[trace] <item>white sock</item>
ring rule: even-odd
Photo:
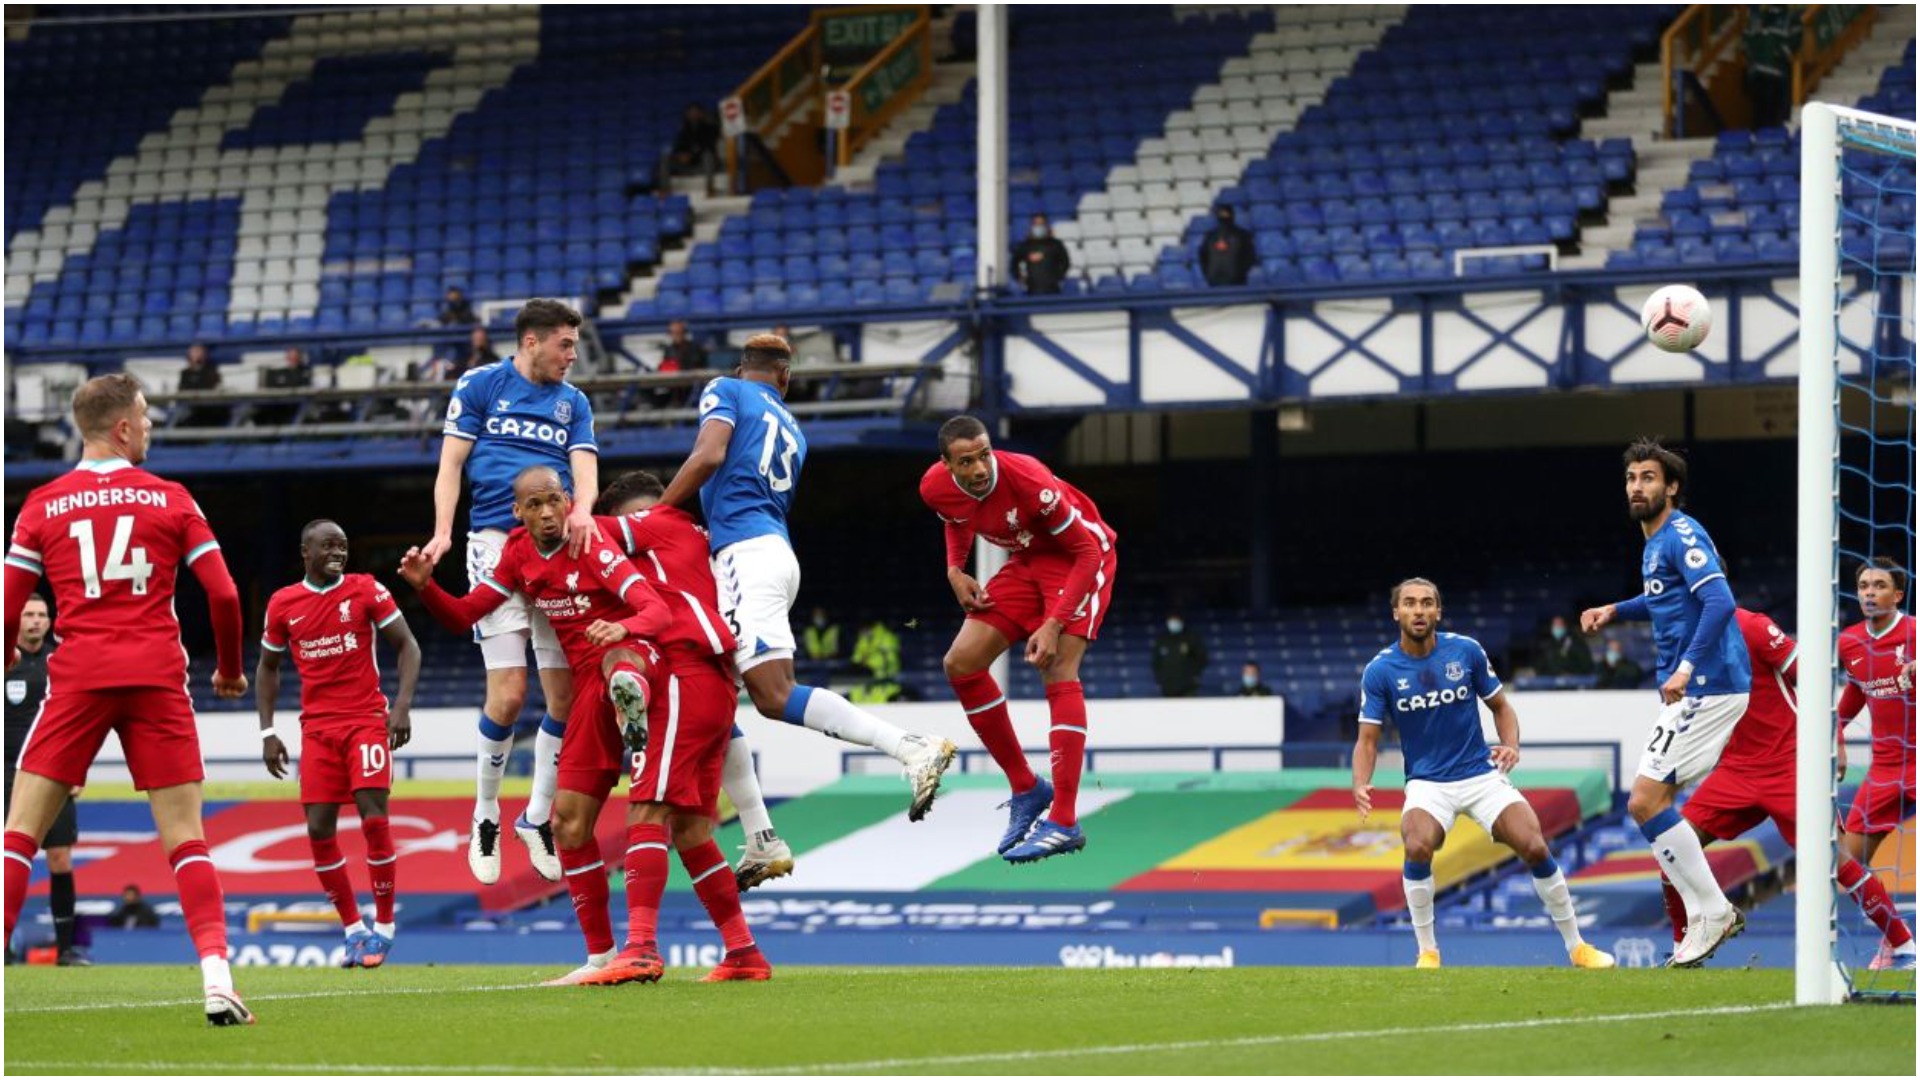
[[[558,763],[563,737],[550,733],[543,724],[535,739],[534,754],[534,773],[531,793],[524,815],[529,824],[538,826],[549,821],[558,783]]]
[[[201,964],[203,976],[203,987],[207,990],[231,990],[233,986],[229,964],[224,957],[210,956],[201,958]]]
[[[587,966],[595,968],[604,968],[618,954],[618,947],[600,953],[594,954],[590,953],[587,959]]]
[[[355,934],[366,932],[366,926],[363,919],[356,919],[352,924],[343,926],[344,936],[350,940]]]
[[[756,774],[753,769],[751,746],[744,734],[737,734],[730,741],[726,753],[723,774],[723,789],[736,809],[747,836],[774,830]]]
[[[483,732],[476,732],[478,749],[477,760],[477,792],[474,813],[475,820],[500,821],[500,811],[498,798],[512,744],[510,727],[505,739],[491,739]]]
[[[845,742],[876,749],[905,764],[900,745],[907,736],[905,731],[858,708],[837,693],[822,687],[811,687],[803,719],[804,726]]]
[[[1560,933],[1569,953],[1583,942],[1577,923],[1577,917],[1564,873],[1557,866],[1549,877],[1532,877],[1534,889]]]
[[[391,941],[395,936],[397,926],[392,923],[382,923],[376,922],[372,931],[381,937]]]
[[[1731,905],[1718,885],[1698,838],[1690,824],[1681,820],[1656,836],[1651,843],[1654,853],[1664,864],[1665,872],[1682,896],[1690,917],[1720,916]]]
[[[1407,900],[1410,918],[1419,949],[1423,951],[1437,951],[1437,941],[1434,928],[1435,918],[1433,908],[1434,887],[1431,878],[1416,880],[1403,877],[1403,890]]]

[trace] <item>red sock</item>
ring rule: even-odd
[[[742,912],[736,880],[717,844],[710,840],[702,845],[680,851],[679,856],[693,883],[695,891],[721,935],[728,952],[753,948],[755,943]]]
[[[335,907],[343,926],[351,926],[362,919],[354,889],[345,865],[346,861],[336,837],[317,839],[308,837],[317,876],[328,899]]]
[[[392,925],[394,919],[397,860],[388,817],[362,817],[362,831],[366,844],[367,863],[376,907],[376,919],[378,923]]]
[[[974,730],[1008,779],[1015,795],[1029,791],[1037,782],[1012,724],[1005,696],[989,671],[981,672],[949,680]]]
[[[614,948],[609,913],[610,891],[597,841],[591,841],[577,848],[563,848],[558,853],[572,902],[585,939],[589,955],[601,954]]]
[[[658,915],[669,873],[667,856],[669,835],[665,824],[630,824],[627,831],[628,845],[625,856],[626,888],[629,921],[627,947],[657,944]]]
[[[223,893],[205,840],[190,840],[176,847],[169,856],[184,917],[198,955],[202,958],[212,957],[227,958],[228,946]]]
[[[1866,915],[1883,932],[1887,944],[1892,947],[1899,947],[1913,940],[1911,930],[1899,916],[1883,883],[1853,858],[1843,856],[1837,871],[1837,879],[1842,887],[1850,893]]]
[[[1077,825],[1077,794],[1081,776],[1087,724],[1083,686],[1078,680],[1049,684],[1046,689],[1051,719],[1049,734],[1050,762],[1055,795],[1047,820],[1064,827]]]
[[[1676,945],[1681,942],[1685,934],[1688,918],[1683,898],[1663,873],[1661,879],[1663,898],[1666,912],[1670,920],[1673,940]]]
[[[7,830],[4,835],[5,874],[4,878],[5,928],[6,942],[10,945],[28,887],[38,846],[27,834]]]

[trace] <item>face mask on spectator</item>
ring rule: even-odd
[[[1177,634],[1181,633],[1184,627],[1183,621],[1177,618],[1169,618],[1166,623],[1168,632],[1172,634]]]
[[[1050,231],[1048,225],[1044,223],[1037,223],[1032,226],[1031,233],[1035,238],[1044,238],[1048,236]]]
[[[1621,659],[1622,654],[1618,648],[1609,648],[1604,655],[1608,664],[1617,664]]]
[[[1258,683],[1258,677],[1250,673],[1244,673],[1241,677],[1241,681],[1244,688],[1251,689],[1255,687]]]
[[[1567,633],[1566,629],[1563,625],[1555,624],[1550,629],[1551,636],[1556,642],[1564,639]]]

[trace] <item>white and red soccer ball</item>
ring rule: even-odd
[[[1656,290],[1644,304],[1641,314],[1641,324],[1650,342],[1662,350],[1671,353],[1683,353],[1695,349],[1706,339],[1712,324],[1712,315],[1709,303],[1699,291],[1687,285],[1669,285]]]

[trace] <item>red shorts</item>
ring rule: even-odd
[[[1869,768],[1865,781],[1857,791],[1846,820],[1845,831],[1860,835],[1878,835],[1896,830],[1910,817],[1914,815],[1916,807],[1914,774],[1901,767],[1891,769]]]
[[[729,739],[734,725],[738,696],[733,680],[709,661],[681,659],[673,670],[665,693],[651,699],[648,751],[630,757],[629,801],[666,803],[674,809],[715,818]]]
[[[368,789],[390,791],[392,786],[392,764],[385,723],[383,719],[376,723],[302,733],[302,747],[299,765],[300,800],[304,804],[351,804],[356,791]]]
[[[597,662],[591,666],[573,669],[574,697],[560,751],[558,766],[558,788],[605,800],[614,789],[625,770],[627,753],[622,736],[622,725],[608,695],[606,684]],[[667,695],[669,668],[651,649],[636,649],[646,662],[649,702],[659,702]]]
[[[1696,789],[1682,810],[1682,816],[1710,836],[1722,840],[1733,840],[1768,818],[1772,819],[1789,845],[1794,844],[1797,829],[1795,776],[1791,769],[1759,774],[1721,768],[1713,771]]]
[[[146,791],[204,780],[204,771],[192,702],[183,687],[159,688],[147,687],[70,691],[52,687],[44,701],[21,754],[17,769],[73,786],[82,786],[110,730],[118,735],[136,790]]]
[[[1014,557],[987,582],[985,592],[994,605],[990,610],[968,613],[968,618],[984,622],[1000,631],[1009,642],[1021,642],[1041,627],[1058,601],[1073,570],[1073,561],[1058,556]],[[1116,553],[1111,547],[1104,553],[1093,591],[1065,625],[1062,633],[1094,641],[1110,607],[1116,568]]]

